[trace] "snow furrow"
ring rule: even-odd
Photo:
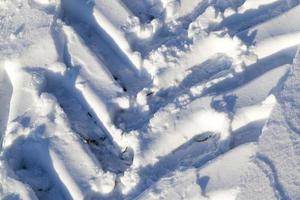
[[[20,96],[25,97],[29,100],[25,111],[23,106],[22,108],[15,107],[10,109],[13,111],[9,117],[9,127],[6,132],[6,136],[4,139],[3,145],[6,149],[7,156],[11,155],[11,151],[18,151],[18,148],[9,150],[9,146],[24,135],[22,148],[24,153],[24,158],[28,164],[30,166],[33,161],[26,153],[39,151],[36,160],[49,175],[57,174],[58,178],[51,181],[55,182],[59,182],[67,189],[62,191],[67,198],[79,199],[83,199],[86,194],[91,191],[103,193],[110,192],[114,187],[114,177],[112,174],[103,172],[95,158],[80,144],[80,141],[69,128],[63,113],[57,105],[55,98],[50,95],[44,93],[40,97],[36,96],[44,91],[45,79],[41,73],[36,72],[33,78],[17,64],[18,63],[10,62],[8,75],[13,85],[12,103],[20,100]],[[24,117],[20,116],[17,117],[12,114],[17,112],[23,112]],[[32,105],[39,102],[42,104],[35,109]],[[15,132],[15,136],[9,136],[10,132]],[[28,130],[22,133],[22,126]],[[80,154],[80,161],[74,158]],[[45,143],[44,147],[40,146],[39,142]],[[53,163],[53,169],[49,167],[49,163]],[[23,85],[19,85],[20,82],[26,83]],[[26,148],[26,143],[31,144]],[[38,136],[43,133],[45,136]],[[74,153],[76,150],[76,156]]]
[[[129,101],[122,91],[121,87],[116,84],[112,76],[101,62],[96,59],[94,55],[87,49],[73,30],[65,26],[63,30],[66,37],[66,44],[73,68],[74,73],[71,72],[71,80],[66,82],[71,82],[75,84],[69,86],[75,90],[74,93],[77,97],[88,110],[96,115],[98,120],[107,136],[111,138],[113,142],[117,144],[120,140],[120,132],[114,126],[112,120],[116,112],[121,107],[118,105],[113,105],[118,103],[117,100],[118,98],[126,104]],[[77,53],[77,49],[81,49],[81,51]]]
[[[131,14],[122,4],[119,0],[111,2],[108,2],[104,0],[98,0],[88,3],[78,0],[75,1],[63,0],[62,4],[65,14],[81,21],[82,21],[96,28],[94,29],[101,32],[104,31],[106,36],[110,37],[111,43],[112,46],[116,45],[126,56],[133,66],[132,70],[139,71],[141,67],[141,62],[139,56],[132,52],[130,45],[126,39],[125,34],[121,31],[122,26],[124,26],[126,21]],[[80,12],[86,13],[82,17],[78,18],[77,13]],[[116,12],[110,12],[113,8]]]
[[[258,165],[270,180],[272,186],[274,190],[278,200],[290,200],[290,198],[288,197],[278,179],[278,176],[275,168],[272,162],[268,158],[263,155],[259,155],[259,153],[256,158],[257,158]]]
[[[300,0],[152,0],[0,0],[0,137],[1,141],[0,158],[0,199],[50,200],[135,199],[177,199],[224,200],[299,199],[300,151],[299,74]]]

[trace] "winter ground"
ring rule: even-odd
[[[7,200],[58,200],[125,199],[147,200],[162,199],[175,200],[179,199],[210,200],[300,200],[300,0],[90,0],[0,0],[0,199]]]

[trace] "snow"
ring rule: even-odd
[[[177,5],[178,7],[176,11],[173,16],[175,15],[177,19],[178,18],[186,16],[192,12],[193,12],[194,9],[202,3],[203,3],[203,0],[182,0],[184,1],[180,1],[179,6]]]
[[[97,0],[93,2],[91,1],[86,3],[79,0],[73,1],[65,0],[67,1],[62,1],[62,5],[65,9],[66,14],[71,16],[75,18],[79,18],[79,20],[91,25],[95,27],[97,31],[104,31],[108,38],[112,40],[112,45],[118,45],[118,47],[128,58],[132,63],[137,71],[141,67],[139,55],[133,52],[132,51],[126,38],[125,33],[121,30],[121,26],[125,24],[128,18],[132,15],[129,10],[125,8],[120,0],[113,1],[108,3],[107,1],[103,0]],[[78,16],[78,12],[81,13],[81,12],[86,13],[81,17]],[[114,9],[114,12],[110,11]]]
[[[257,0],[253,0],[251,1],[245,1],[245,3],[239,8],[239,12],[242,13],[252,9],[257,9],[261,6],[267,5],[276,2],[276,0],[261,0],[263,1]]]
[[[66,36],[67,47],[70,54],[71,65],[76,66],[80,68],[75,79],[71,76],[69,82],[75,82],[74,86],[70,85],[70,87],[74,87],[77,90],[75,95],[77,95],[79,99],[81,99],[82,103],[86,102],[87,109],[93,108],[93,111],[98,117],[101,121],[104,127],[105,128],[111,131],[112,121],[113,116],[111,116],[118,108],[118,106],[113,107],[114,102],[109,102],[116,98],[122,95],[123,92],[120,86],[114,81],[112,76],[103,63],[96,58],[85,46],[76,33],[69,27],[62,27],[63,31]],[[125,96],[123,96],[123,101],[126,101]],[[77,49],[81,49],[80,53]]]
[[[299,33],[287,34],[283,36],[271,37],[273,38],[266,39],[256,44],[256,45],[253,50],[253,52],[257,55],[258,59],[262,59],[263,58],[271,55],[282,50],[283,50],[287,49],[291,47],[295,47],[294,49],[296,49],[299,42],[299,37],[300,33],[298,32]],[[295,50],[291,52],[292,56],[295,52]],[[274,45],[275,41],[277,45]],[[288,54],[290,53],[285,53]]]
[[[264,176],[262,172],[252,159],[257,150],[257,145],[253,144],[248,144],[248,145],[240,147],[234,150],[230,151],[225,155],[220,157],[201,168],[191,169],[177,170],[165,176],[139,196],[138,199],[179,199],[183,198],[192,199],[212,199],[216,200],[223,199],[258,199],[262,198],[273,199],[275,198],[274,193],[271,186],[269,186],[268,179]],[[256,184],[255,188],[251,188],[252,184]]]
[[[112,1],[102,0],[0,0],[0,195],[0,199],[48,200],[53,199],[83,200],[100,199],[152,200],[157,199],[233,200],[246,199],[300,199],[299,185],[300,175],[299,77],[300,57],[300,0],[277,1],[273,0],[116,0]]]
[[[298,154],[299,142],[299,137],[298,126],[295,122],[298,117],[298,113],[297,109],[294,111],[290,110],[296,108],[298,103],[293,103],[297,97],[295,93],[298,87],[298,82],[295,78],[299,72],[299,52],[298,56],[294,59],[294,63],[285,83],[278,94],[278,103],[275,107],[269,120],[263,131],[259,141],[259,150],[261,162],[263,162],[265,166],[263,166],[267,172],[271,182],[277,190],[277,196],[281,198],[286,198],[295,199],[299,198],[299,193],[297,190],[299,183],[297,179],[291,177],[297,177],[299,173],[299,158]],[[272,140],[272,146],[268,141]]]
[[[242,34],[248,32],[248,35],[255,33],[255,35],[254,42],[258,42],[268,38],[282,35],[295,33],[299,32],[299,22],[296,20],[289,20],[292,18],[298,18],[299,16],[299,12],[300,6],[295,6],[295,7],[280,15],[274,18],[243,31],[242,30]],[[288,21],[290,23],[285,23]]]
[[[147,147],[143,152],[141,164],[143,165],[154,164],[158,158],[169,154],[179,146],[183,145],[187,141],[191,140],[195,136],[207,132],[212,132],[220,135],[220,139],[224,140],[228,137],[229,119],[225,113],[219,113],[211,109],[209,105],[209,99],[200,99],[190,104],[186,109],[180,110],[176,109],[175,105],[170,104],[163,109],[158,111],[150,121],[144,137],[146,137],[150,144]],[[139,157],[137,154],[136,158],[138,161]]]
[[[276,102],[276,100],[274,96],[272,95],[268,97],[262,103],[261,105],[250,106],[241,108],[242,109],[237,109],[236,114],[233,120],[232,125],[232,130],[234,131],[252,122],[261,120],[265,119],[269,119],[268,118],[271,113]]]

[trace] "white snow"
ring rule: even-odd
[[[137,0],[0,0],[0,199],[49,200],[135,199],[140,200],[168,199],[205,200],[277,199],[292,200],[300,199],[299,185],[300,175],[300,113],[299,77],[300,73],[300,0],[290,0]]]
[[[236,114],[233,120],[232,125],[232,130],[234,131],[252,122],[261,120],[265,119],[269,119],[268,118],[271,113],[276,101],[275,97],[272,95],[265,99],[265,101],[263,101],[261,105],[250,106],[241,108],[242,109],[237,109]]]
[[[239,7],[238,11],[241,13],[243,13],[250,10],[254,10],[259,8],[259,7],[274,3],[277,1],[275,0],[252,0],[250,1],[245,1],[243,5],[240,7]]]
[[[274,36],[270,38],[264,40],[256,44],[253,50],[253,51],[257,56],[260,59],[271,55],[282,50],[287,49],[290,47],[294,47],[295,48],[293,49],[297,49],[298,45],[300,42],[299,38],[300,34],[300,32],[296,32],[296,33],[287,34],[279,36]],[[295,50],[291,52],[292,56],[295,52]]]
[[[186,16],[195,10],[197,7],[198,6],[202,3],[203,3],[203,0],[182,0],[182,2],[181,0],[179,4],[178,8],[179,7],[175,14],[176,17],[178,18]]]

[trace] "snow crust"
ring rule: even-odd
[[[296,0],[116,0],[0,0],[0,199],[49,200],[135,199],[140,200],[152,199],[248,200],[274,199],[295,200],[300,199],[299,185],[300,175],[300,113],[299,77],[300,73],[300,1]]]

